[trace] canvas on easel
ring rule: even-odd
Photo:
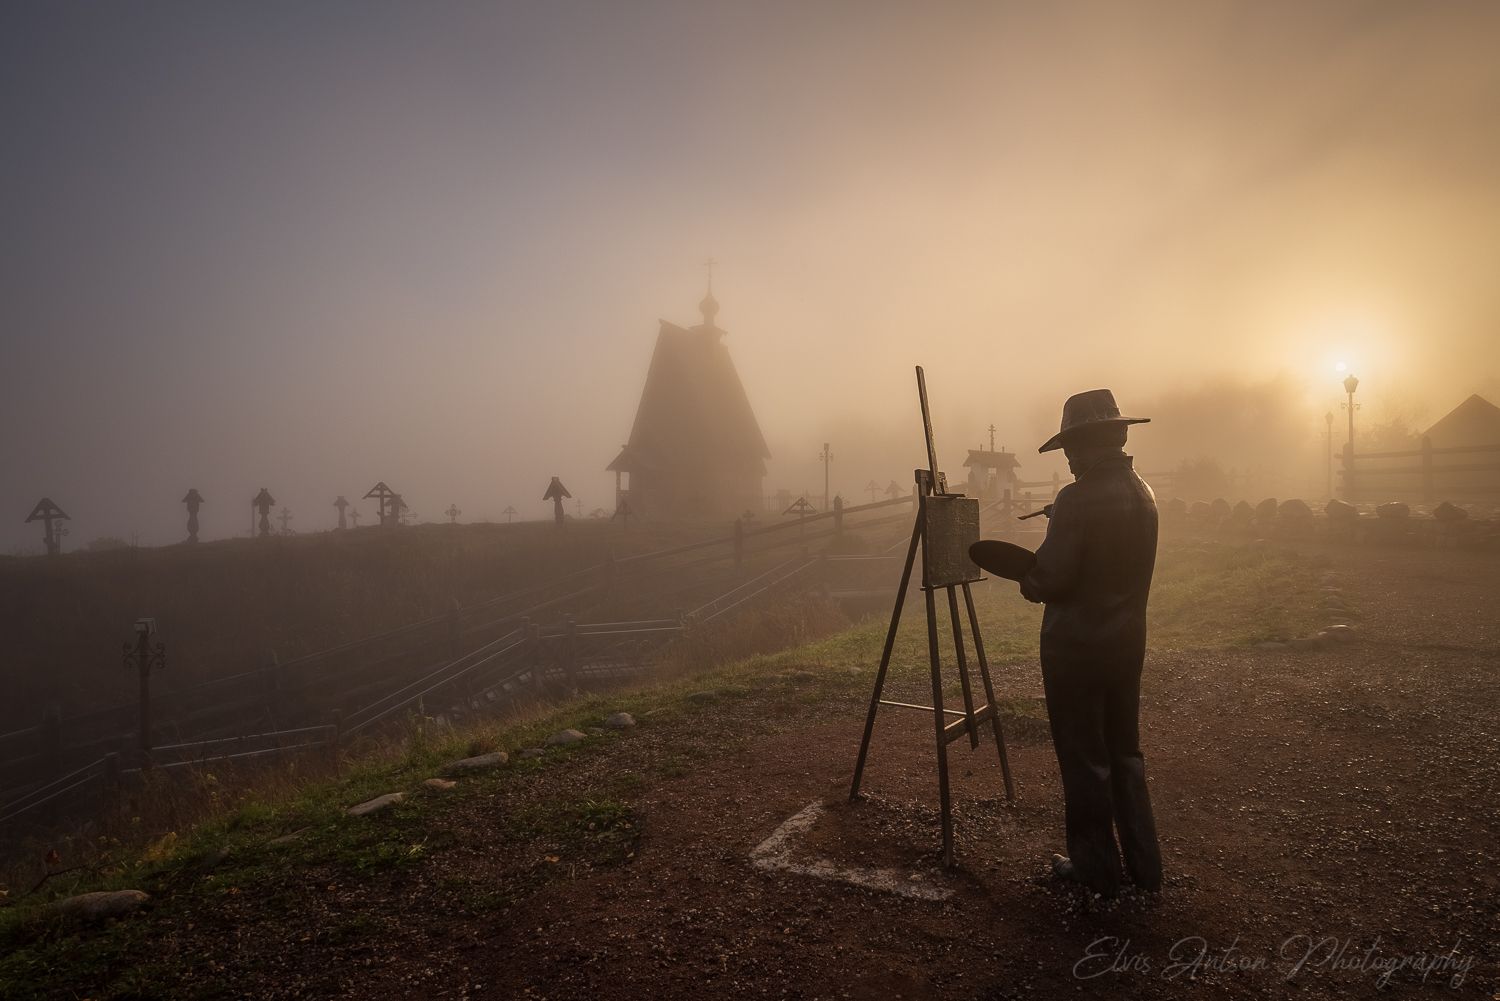
[[[1002,769],[1007,800],[1014,801],[1013,784],[997,705],[970,585],[982,579],[980,570],[969,558],[969,547],[979,540],[979,500],[947,491],[946,478],[938,469],[924,373],[920,365],[916,371],[929,467],[914,471],[918,506],[913,531],[886,636],[852,780],[850,799],[857,800],[877,714],[881,705],[931,712],[934,723],[941,818],[943,865],[953,865],[952,815],[947,752],[948,743],[967,736],[972,748],[978,748],[980,727],[990,723]],[[883,699],[883,692],[903,608],[919,550],[921,561],[933,704],[925,706]],[[946,592],[958,676],[964,704],[963,711],[945,708],[935,593],[940,589]],[[969,671],[957,593],[961,591],[983,691],[983,702],[976,707]]]

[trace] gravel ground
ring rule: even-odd
[[[479,995],[561,998],[706,997],[998,998],[1071,996],[1092,989],[1135,997],[1174,997],[1194,990],[1215,997],[1495,996],[1500,989],[1500,741],[1495,676],[1500,650],[1495,600],[1500,573],[1493,560],[1449,553],[1332,550],[1327,588],[1348,611],[1330,617],[1356,623],[1359,639],[1325,649],[1171,653],[1152,658],[1142,725],[1168,873],[1163,894],[1104,904],[1042,878],[1048,853],[1060,847],[1061,796],[1050,744],[1033,736],[1011,742],[1020,800],[1006,805],[992,746],[953,744],[959,867],[945,881],[957,891],[946,903],[911,900],[834,883],[754,870],[745,861],[753,846],[811,800],[842,801],[858,736],[858,720],[839,704],[828,719],[757,739],[720,763],[645,790],[637,806],[646,826],[641,852],[627,865],[551,885],[519,906],[469,960]],[[806,850],[845,865],[895,866],[926,874],[937,870],[936,798],[929,732],[921,716],[887,714],[879,727],[867,780],[872,802],[833,811],[809,834]],[[1010,690],[1035,686],[1024,666],[1001,677]],[[451,975],[438,975],[423,990],[463,993]],[[720,708],[710,726],[734,729],[734,712]]]
[[[380,821],[432,856],[416,864],[383,867],[352,882],[334,865],[289,864],[276,884],[195,897],[146,930],[159,957],[180,971],[181,993],[223,997],[640,998],[1063,998],[1093,991],[1128,997],[1500,997],[1500,751],[1495,669],[1500,666],[1499,563],[1485,554],[1329,549],[1324,584],[1329,620],[1353,622],[1357,638],[1317,649],[1173,650],[1149,658],[1142,708],[1143,740],[1167,868],[1164,892],[1104,902],[1045,879],[1046,858],[1061,847],[1062,801],[1051,745],[1037,726],[1016,727],[1009,744],[1019,798],[1007,804],[992,742],[952,744],[958,868],[941,873],[930,724],[919,713],[882,712],[860,804],[844,805],[871,672],[831,685],[809,664],[743,696],[705,697],[686,712],[643,717],[635,730],[605,737],[548,768],[521,762],[509,783],[461,785],[437,812],[420,795]],[[749,853],[791,815],[819,799],[830,809],[793,848],[798,860],[897,869],[954,891],[940,903],[752,867]],[[571,820],[517,823],[547,805],[606,793],[622,804]],[[1002,695],[1039,689],[1036,664],[1014,664],[997,672]]]

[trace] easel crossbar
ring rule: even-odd
[[[954,713],[963,718],[947,724],[943,728],[945,742],[951,742],[962,737],[969,735],[969,721],[965,713]],[[992,719],[994,715],[994,705],[986,705],[974,712],[972,719],[975,727]]]
[[[881,699],[878,702],[883,705],[913,709],[929,712],[934,712],[936,707],[889,700]],[[944,708],[942,712],[949,715],[962,717],[966,715],[963,711]]]

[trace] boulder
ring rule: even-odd
[[[1347,624],[1335,624],[1327,627],[1320,632],[1320,636],[1340,642],[1346,642],[1355,639],[1355,628]]]
[[[607,717],[603,724],[607,727],[614,729],[624,729],[636,726],[637,722],[631,713],[625,712],[616,712]]]
[[[572,728],[559,731],[546,738],[545,745],[550,746],[566,746],[578,743],[587,739],[586,735],[580,731]]]
[[[1449,502],[1444,501],[1434,509],[1433,516],[1439,523],[1450,524],[1467,520],[1469,516],[1469,512]]]
[[[444,765],[441,771],[444,776],[453,776],[477,773],[492,770],[508,763],[508,754],[502,750],[457,760]]]
[[[1376,507],[1375,512],[1378,518],[1388,521],[1403,521],[1409,518],[1411,511],[1408,504],[1401,502],[1387,502]]]
[[[123,890],[89,892],[58,900],[50,905],[51,910],[66,918],[89,922],[95,922],[123,916],[133,911],[150,898],[148,894],[139,890],[127,889]]]
[[[1294,498],[1282,502],[1278,507],[1277,516],[1282,519],[1301,523],[1310,522],[1313,517],[1313,511],[1306,502]]]
[[[1342,525],[1353,524],[1358,518],[1358,509],[1353,505],[1345,501],[1336,498],[1330,500],[1325,507],[1325,513],[1331,523]]]
[[[381,812],[403,801],[406,793],[398,792],[386,794],[348,808],[346,813],[351,816],[366,816]]]

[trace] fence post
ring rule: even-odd
[[[844,504],[841,495],[835,495],[832,504],[833,513],[834,535],[835,540],[841,539],[843,534],[843,512]]]
[[[1356,493],[1354,462],[1354,455],[1352,443],[1345,442],[1342,455],[1344,479],[1345,500],[1350,503],[1355,503]]]
[[[1433,462],[1432,461],[1432,445],[1430,439],[1427,435],[1423,435],[1421,442],[1422,483],[1423,503],[1431,504],[1435,495]]]
[[[1013,508],[1012,493],[1010,488],[1004,488],[1002,495],[1002,502],[1001,507],[1003,516],[1008,519],[1014,512]]]
[[[736,518],[732,526],[733,540],[733,553],[734,564],[737,569],[742,566],[744,553],[744,531],[743,518]]]

